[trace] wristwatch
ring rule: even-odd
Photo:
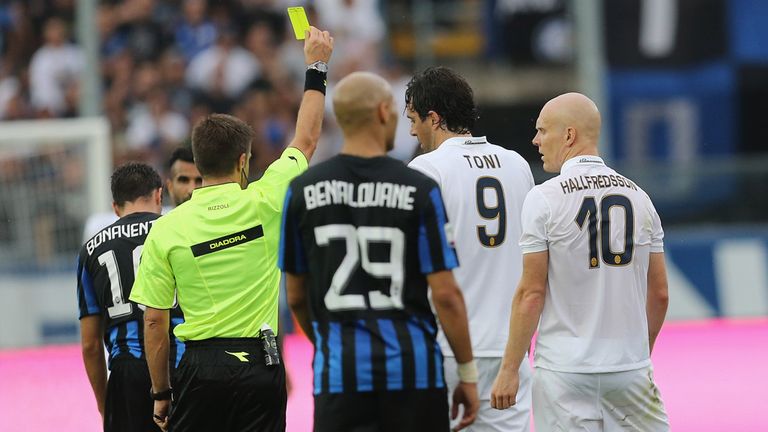
[[[312,69],[316,70],[322,73],[328,73],[328,64],[325,62],[321,61],[317,61],[307,66],[307,70]]]
[[[167,390],[161,391],[156,393],[152,391],[151,387],[150,390],[150,395],[151,399],[156,401],[171,400],[172,398],[172,390],[173,389],[169,388]]]

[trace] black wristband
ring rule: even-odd
[[[307,70],[305,76],[305,86],[304,91],[311,90],[315,90],[319,91],[325,95],[326,93],[326,86],[327,74],[319,71],[311,68]]]
[[[170,387],[169,389],[155,393],[150,388],[150,396],[152,400],[158,401],[167,400],[171,400],[172,398],[172,390]]]

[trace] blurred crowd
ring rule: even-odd
[[[291,138],[303,87],[304,65],[302,43],[296,40],[286,14],[286,7],[304,4],[311,23],[332,32],[336,45],[330,81],[357,69],[380,70],[381,46],[385,31],[378,0],[106,0],[98,2],[96,26],[100,42],[100,71],[102,78],[103,112],[112,126],[114,163],[130,159],[147,161],[160,168],[174,147],[185,144],[195,122],[212,112],[231,113],[249,122],[257,133],[253,151],[253,172],[259,172],[272,161]],[[0,120],[77,117],[84,54],[75,37],[77,0],[26,0],[0,2]],[[325,140],[335,142],[333,125],[330,121]]]

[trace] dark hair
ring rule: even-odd
[[[441,125],[451,132],[461,134],[470,133],[478,117],[478,112],[474,100],[473,90],[464,78],[448,67],[431,67],[415,75],[407,84],[405,96],[406,106],[416,113],[423,121],[431,110],[435,112],[441,117]]]
[[[155,169],[146,164],[137,162],[127,162],[116,169],[111,176],[111,189],[113,200],[118,206],[122,206],[127,202],[132,202],[143,197],[150,197],[156,190],[162,186],[161,178]]]
[[[171,155],[167,165],[170,170],[176,161],[188,162],[189,163],[194,163],[194,159],[192,151],[189,147],[177,147]]]
[[[234,169],[241,154],[248,154],[255,134],[250,126],[236,117],[224,114],[212,114],[198,123],[192,133],[192,149],[195,163],[202,176],[222,176],[230,174]]]

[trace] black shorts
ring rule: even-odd
[[[131,432],[162,431],[154,422],[152,416],[154,403],[149,394],[151,386],[150,377],[146,361],[127,356],[123,356],[113,360],[111,364],[111,370],[108,382],[104,418],[104,432]]]
[[[426,389],[424,390],[414,390],[329,394],[315,395],[314,432],[386,432],[390,431],[407,432],[449,432],[449,416],[446,389]]]
[[[285,430],[285,417],[287,398],[284,367],[282,362],[276,366],[265,366],[263,348],[259,339],[218,338],[201,341],[189,341],[175,375],[174,401],[169,421],[170,430],[174,432],[247,431],[273,432]]]

